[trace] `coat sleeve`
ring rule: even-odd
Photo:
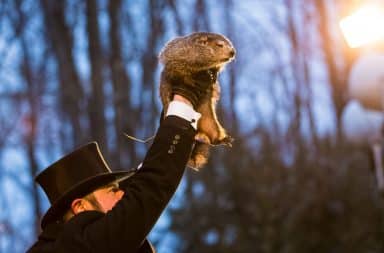
[[[195,131],[191,126],[189,121],[174,116],[168,116],[162,123],[159,128],[154,141],[146,155],[141,168],[136,174],[121,184],[122,189],[126,192],[123,197],[112,210],[99,219],[88,225],[84,230],[84,239],[88,246],[95,249],[95,252],[136,252],[139,248],[154,225],[176,190],[180,182],[192,148]]]

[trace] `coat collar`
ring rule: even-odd
[[[56,240],[63,231],[65,227],[66,226],[72,224],[76,224],[76,226],[82,227],[103,216],[103,213],[96,211],[87,211],[79,214],[75,216],[66,223],[59,221],[52,223],[48,224],[44,229],[40,236],[39,235],[39,239],[52,241],[50,240]]]
[[[59,222],[61,223],[52,223],[46,226],[44,230],[42,232],[39,237],[39,239],[52,241],[57,239],[63,230],[64,224],[64,223]]]
[[[96,211],[87,211],[81,213],[70,219],[67,223],[61,222],[52,223],[48,224],[40,235],[38,240],[51,241],[55,241],[60,235],[63,231],[65,226],[72,224],[76,224],[81,227],[82,227],[103,216],[104,214],[100,212]],[[145,240],[138,253],[156,253],[156,252],[152,244],[146,239]]]

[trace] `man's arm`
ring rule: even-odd
[[[176,95],[174,101],[170,104],[167,116],[162,122],[159,128],[153,143],[148,152],[139,171],[132,177],[120,184],[125,193],[123,197],[113,209],[104,216],[85,228],[84,235],[85,239],[91,247],[103,251],[117,252],[124,250],[127,252],[136,252],[154,225],[176,190],[180,182],[194,142],[195,129],[192,125],[193,121],[195,126],[199,115],[194,112],[192,108],[184,98]]]

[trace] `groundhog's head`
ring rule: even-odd
[[[160,61],[165,65],[171,65],[181,67],[192,70],[192,71],[216,68],[220,69],[223,65],[231,61],[235,56],[235,50],[231,42],[225,37],[219,34],[202,32],[198,32],[183,37],[179,37],[168,42],[159,55]]]

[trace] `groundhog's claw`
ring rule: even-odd
[[[232,147],[232,143],[234,140],[235,139],[230,136],[228,134],[227,136],[220,140],[218,140],[212,143],[214,145],[224,145],[230,147]]]
[[[228,135],[228,136],[225,137],[223,141],[225,142],[223,144],[229,147],[232,147],[232,143],[234,140],[234,138]]]

